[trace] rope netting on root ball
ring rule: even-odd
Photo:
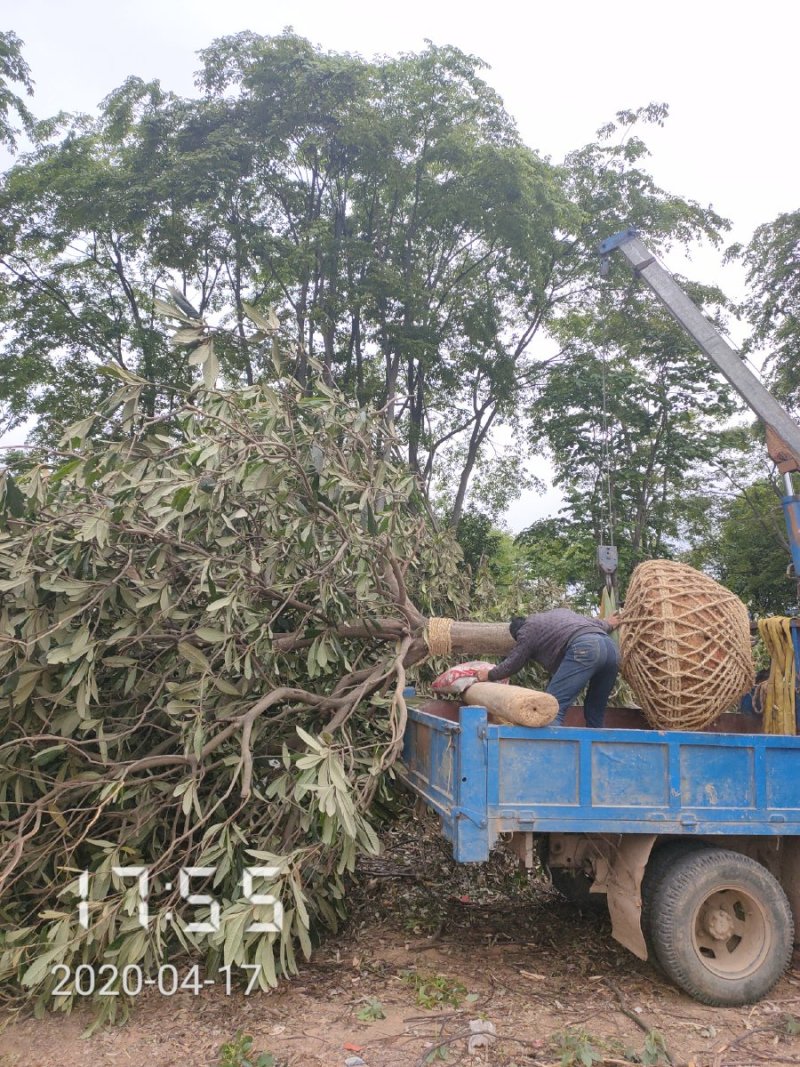
[[[670,561],[655,560],[642,563],[635,569],[627,593],[620,636],[623,675],[634,691],[650,724],[657,729],[700,730],[737,703],[739,697],[753,686],[754,677],[747,610],[739,598],[711,578],[686,565]]]

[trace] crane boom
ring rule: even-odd
[[[684,292],[668,271],[663,268],[641,239],[634,228],[613,235],[602,242],[599,248],[601,258],[601,274],[611,252],[619,250],[631,265],[636,275],[641,276],[673,316],[766,426],[768,452],[785,476],[787,494],[782,501],[795,575],[800,576],[800,496],[795,495],[789,471],[800,470],[800,427],[752,372],[714,326]]]
[[[774,432],[795,459],[800,459],[800,428],[725,340],[715,327],[684,292],[668,271],[663,268],[638,235],[636,229],[629,229],[613,235],[602,242],[599,251],[605,259],[613,250],[619,250],[629,262],[637,276],[641,276],[669,311],[766,426]]]

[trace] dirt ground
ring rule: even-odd
[[[41,1020],[0,1015],[0,1067],[273,1067],[422,1067],[429,1063],[497,1067],[596,1067],[631,1064],[718,1067],[800,1063],[800,961],[760,1004],[736,1009],[705,1008],[675,989],[652,967],[636,959],[611,939],[607,915],[578,912],[541,879],[529,879],[502,851],[487,864],[468,868],[454,865],[433,821],[422,825],[408,817],[385,834],[385,854],[362,864],[352,920],[338,935],[329,938],[297,977],[270,994],[224,996],[218,989],[165,997],[150,989],[138,1001],[129,1023],[81,1038],[91,1013],[53,1014]],[[469,1051],[470,1023],[492,1024],[495,1032],[488,1046]]]

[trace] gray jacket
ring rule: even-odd
[[[536,661],[552,674],[556,671],[570,642],[576,637],[586,634],[609,634],[613,628],[604,620],[585,617],[567,609],[556,609],[528,616],[518,632],[515,646],[506,658],[490,670],[488,675],[489,681],[500,681],[518,672],[531,661]]]

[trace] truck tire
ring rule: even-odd
[[[735,1006],[757,1001],[769,991],[787,968],[793,947],[793,922],[789,903],[779,883],[761,864],[739,853],[716,848],[702,848],[674,858],[664,872],[653,897],[650,925],[656,956],[668,978],[701,1003],[720,1006]]]
[[[666,839],[654,849],[649,858],[642,881],[641,888],[642,907],[641,914],[641,926],[648,953],[648,961],[661,970],[655,950],[651,928],[653,911],[654,897],[662,882],[665,873],[675,860],[690,853],[707,847],[704,842],[688,838]]]

